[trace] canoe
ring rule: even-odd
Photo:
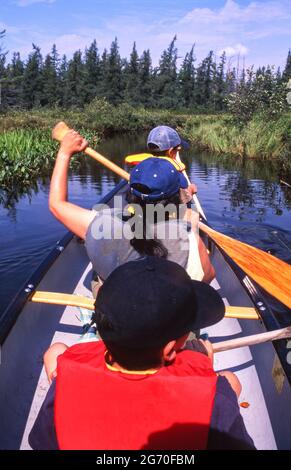
[[[62,240],[58,242],[51,252],[23,287],[4,313],[0,322],[1,359],[0,374],[0,449],[29,449],[28,435],[48,389],[48,385],[42,362],[42,355],[51,343],[58,341],[71,345],[78,341],[82,332],[79,309],[75,307],[30,302],[30,298],[35,290],[44,291],[70,293],[91,297],[90,283],[91,275],[91,266],[83,243],[71,233],[67,233]],[[288,358],[286,346],[291,345],[286,339],[223,352],[215,354],[215,367],[217,371],[227,369],[236,372],[242,383],[243,389],[239,401],[245,424],[258,449],[291,449],[291,362]],[[204,240],[210,252],[211,259],[217,274],[212,284],[219,292],[227,305],[256,308],[260,318],[256,320],[243,320],[224,318],[220,323],[205,329],[212,342],[216,342],[260,333],[290,325],[290,314],[284,306],[261,290],[208,236],[204,234]],[[126,182],[122,181],[100,201],[112,206],[114,195],[124,194],[126,190]]]

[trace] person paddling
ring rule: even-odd
[[[180,190],[189,187],[183,175],[174,168],[172,164],[165,160],[156,158],[152,158],[140,163],[133,170],[127,191],[127,203],[140,204],[143,224],[147,225],[144,216],[144,206],[159,204],[164,207],[171,203],[177,208],[176,215],[177,220],[170,223],[166,220],[160,222],[165,224],[165,235],[159,240],[155,234],[155,226],[152,230],[151,240],[137,241],[132,230],[132,214],[125,213],[119,208],[102,208],[98,210],[88,210],[67,201],[67,176],[69,164],[72,155],[85,149],[88,143],[76,131],[70,131],[64,138],[60,147],[52,177],[50,190],[49,203],[50,209],[55,216],[59,220],[75,234],[85,240],[86,248],[94,270],[99,276],[94,278],[103,281],[116,267],[125,262],[140,258],[144,254],[162,256],[179,263],[186,269],[188,265],[194,279],[211,282],[215,275],[214,269],[210,262],[206,249],[198,234],[189,236],[191,232],[187,233],[187,228],[183,227],[178,211],[180,203]],[[182,228],[173,240],[169,228],[175,224]],[[107,236],[100,236],[100,227],[108,227]],[[131,237],[125,237],[126,232]],[[160,250],[158,247],[165,247]]]
[[[130,262],[119,267],[110,275],[99,290],[96,302],[94,318],[102,341],[78,344],[68,348],[61,344],[53,345],[44,356],[48,376],[53,382],[30,434],[29,441],[33,449],[152,450],[245,449],[254,448],[252,440],[247,432],[240,414],[237,399],[242,387],[234,373],[227,372],[216,374],[213,368],[211,343],[202,341],[186,342],[190,330],[210,326],[223,318],[225,309],[222,299],[212,287],[204,283],[191,280],[183,268],[177,264],[158,257],[145,257],[144,259]]]
[[[147,140],[147,147],[151,154],[140,154],[127,156],[125,159],[126,163],[131,165],[135,165],[148,158],[153,157],[162,158],[172,163],[177,170],[181,172],[185,171],[185,165],[180,161],[179,152],[183,149],[188,150],[189,146],[188,142],[182,139],[176,130],[168,126],[161,125],[152,129],[149,134]],[[197,191],[197,186],[192,183],[187,188],[182,190],[181,195],[183,202],[190,202],[192,197]]]

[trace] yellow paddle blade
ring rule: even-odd
[[[248,275],[269,293],[289,308],[291,308],[291,266],[277,258],[259,249],[225,235],[212,229],[203,223],[199,223],[200,229],[209,235]]]
[[[80,307],[85,308],[89,310],[94,310],[95,299],[79,296],[74,294],[70,294],[50,292],[40,291],[36,291],[33,295],[30,300],[36,303],[44,303],[48,304],[69,306]],[[252,319],[260,319],[255,309],[250,307],[242,307],[226,306],[226,310],[225,317],[229,318]]]
[[[135,165],[149,158],[153,158],[152,154],[144,153],[139,153],[141,154],[130,155],[125,157],[125,162],[131,165]],[[154,157],[155,158],[161,158],[166,160],[173,164],[176,169],[181,172],[185,170],[186,167],[183,163],[168,157]]]

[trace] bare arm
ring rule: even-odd
[[[86,209],[80,207],[67,201],[67,189],[68,171],[71,158],[73,154],[83,151],[88,145],[86,140],[81,137],[76,131],[70,131],[64,138],[60,147],[57,157],[51,181],[49,199],[49,208],[56,218],[61,222],[71,231],[81,238],[85,239],[88,228],[95,215],[93,211]]]
[[[199,236],[198,248],[201,262],[203,271],[204,271],[204,276],[202,280],[203,282],[208,283],[209,283],[214,279],[215,275],[215,270],[211,262],[204,243],[200,237]]]

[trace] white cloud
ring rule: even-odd
[[[248,54],[249,50],[247,47],[239,43],[236,44],[231,46],[223,47],[219,52],[219,54],[223,54],[221,53],[225,52],[227,56],[242,55],[244,56]]]
[[[29,6],[38,3],[44,3],[51,4],[55,2],[57,0],[17,0],[16,3],[18,6],[23,7]]]
[[[40,45],[43,54],[49,52],[53,43],[56,43],[60,55],[67,54],[69,58],[76,49],[84,50],[85,46],[89,46],[93,40],[97,40],[99,51],[109,47],[115,36],[118,37],[121,55],[128,58],[132,48],[133,41],[136,41],[139,54],[146,48],[150,49],[154,65],[157,65],[162,51],[167,47],[176,33],[178,38],[177,44],[180,60],[190,49],[194,43],[198,64],[211,49],[218,57],[224,49],[229,57],[238,55],[247,57],[248,65],[258,65],[270,62],[283,66],[290,43],[291,37],[290,21],[291,17],[291,2],[287,0],[279,0],[251,1],[243,5],[236,0],[225,0],[224,5],[220,8],[209,7],[195,8],[182,16],[181,11],[165,13],[163,17],[158,19],[148,14],[144,16],[137,6],[134,12],[121,13],[110,17],[102,16],[102,11],[96,12],[95,16],[88,13],[84,17],[72,12],[70,17],[72,26],[62,30],[47,31],[41,24],[31,25],[25,29],[23,25],[18,33],[11,25],[4,40],[11,50],[19,50],[25,57],[31,50],[31,42]],[[26,5],[46,0],[18,0],[18,4],[22,3]],[[212,5],[209,0],[205,5]]]

